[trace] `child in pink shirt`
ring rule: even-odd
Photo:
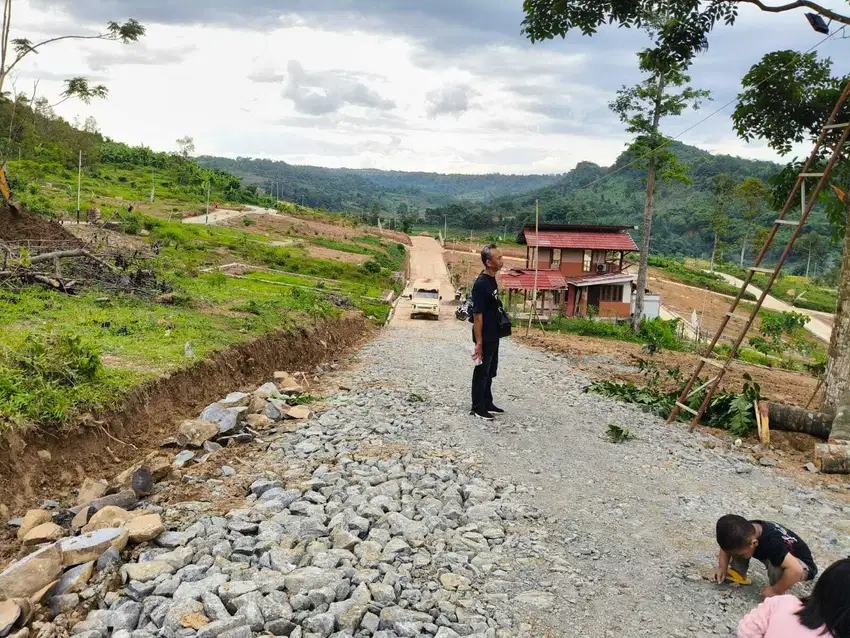
[[[824,572],[816,584],[810,597],[801,601],[792,595],[781,595],[767,598],[762,604],[742,619],[738,628],[738,638],[850,638],[850,560],[844,559],[835,563]]]

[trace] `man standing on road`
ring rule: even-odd
[[[485,268],[474,283],[471,295],[473,323],[473,339],[475,346],[475,360],[482,362],[474,368],[472,384],[472,409],[471,414],[488,421],[494,420],[493,413],[505,412],[493,404],[492,381],[497,375],[499,348],[499,327],[500,317],[498,291],[496,276],[503,266],[503,258],[499,249],[494,243],[484,247],[481,252],[481,258]]]

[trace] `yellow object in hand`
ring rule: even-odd
[[[752,580],[743,576],[733,569],[729,568],[727,571],[727,580],[742,585],[748,585],[752,584]]]

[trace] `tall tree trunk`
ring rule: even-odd
[[[643,224],[643,233],[638,276],[636,284],[636,291],[635,308],[632,317],[631,327],[635,332],[639,329],[644,307],[650,245],[654,202],[654,194],[656,178],[656,158],[654,153],[651,153],[648,164],[647,183]]]
[[[805,274],[805,278],[808,279],[809,277],[811,261],[812,251],[810,247],[808,254],[806,270]]]
[[[838,289],[836,314],[828,354],[828,360],[825,384],[825,392],[824,409],[835,409],[844,393],[850,388],[850,220],[850,198],[848,198],[845,220],[844,250],[842,268]]]
[[[631,321],[631,327],[634,332],[638,332],[644,311],[646,286],[653,214],[657,164],[655,149],[657,142],[661,114],[662,102],[666,81],[663,73],[659,73],[657,79],[657,90],[654,102],[654,109],[652,131],[650,142],[652,149],[649,157],[647,173],[647,182],[643,226],[642,249],[640,255],[640,259],[634,310]]]
[[[710,272],[714,273],[715,269],[716,257],[717,250],[719,238],[719,233],[715,231],[714,236],[713,250],[712,251],[710,266]]]
[[[748,244],[750,240],[750,230],[748,229],[743,240],[742,245],[740,257],[740,261],[739,265],[742,270],[744,267],[744,262],[746,250]]]

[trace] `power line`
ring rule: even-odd
[[[571,192],[575,192],[589,188],[596,185],[626,169],[631,167],[664,148],[706,122],[736,102],[738,98],[736,97],[726,103],[700,120],[679,133],[675,137],[669,138],[657,147],[636,158],[630,162],[616,169],[589,183],[582,186]],[[842,26],[839,30],[823,39],[807,50],[802,55],[810,53],[845,30],[847,26]],[[771,79],[779,73],[790,67],[792,63],[780,67],[757,84],[752,88],[756,88]]]

